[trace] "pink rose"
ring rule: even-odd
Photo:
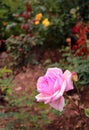
[[[65,105],[64,97],[63,96],[64,92],[68,91],[72,89],[73,89],[72,74],[71,72],[67,70],[63,73],[61,69],[54,67],[56,68],[49,68],[44,76],[42,76],[38,79],[37,84],[37,90],[39,93],[36,97],[37,101],[39,102],[43,101],[41,102],[44,102],[46,105],[47,103],[55,109],[61,111],[63,110],[63,108]]]

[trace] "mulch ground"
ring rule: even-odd
[[[79,101],[79,96],[76,92],[76,91],[72,94],[71,95],[71,96],[75,103],[80,102],[80,105],[82,117],[79,115],[79,111],[77,111],[78,109],[73,103],[69,102],[65,109],[64,113],[62,114],[64,115],[59,116],[53,115],[55,116],[51,118],[53,118],[51,123],[49,125],[45,126],[44,126],[43,130],[51,130],[49,129],[54,130],[89,130],[89,118],[86,117],[84,112],[84,108],[88,108],[89,106],[89,86],[86,86],[80,93],[81,97],[81,101]],[[16,88],[15,86],[15,90],[17,90],[17,91],[22,89],[22,91],[27,91],[28,93],[28,83],[32,88],[33,86],[36,90],[36,82],[39,76],[43,75],[44,73],[44,68],[42,66],[38,65],[39,66],[30,67],[27,72],[18,74],[15,79],[14,81],[17,85],[18,84]]]

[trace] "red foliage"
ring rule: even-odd
[[[72,31],[73,35],[77,37],[79,39],[74,43],[76,44],[72,45],[72,49],[76,52],[76,55],[84,55],[88,53],[87,44],[86,42],[87,38],[87,33],[89,33],[89,29],[86,23],[85,25],[83,22],[78,22],[72,29]],[[71,42],[71,44],[72,44],[72,43]]]
[[[25,4],[26,8],[26,12],[20,14],[20,17],[23,17],[24,19],[28,19],[30,16],[31,11],[32,13],[32,9],[29,3],[28,2]]]
[[[72,32],[76,34],[76,33],[79,34],[81,25],[81,22],[77,23],[72,29]]]
[[[28,19],[30,16],[31,15],[27,12],[23,12],[25,13],[21,13],[20,16],[21,17],[25,19]]]

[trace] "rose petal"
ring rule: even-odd
[[[51,102],[55,102],[53,101],[60,99],[60,96],[61,98],[65,90],[66,86],[66,82],[63,82],[61,89],[61,90],[56,91],[54,94],[50,95],[43,94],[41,93],[34,97],[36,98],[38,102],[42,102],[42,101],[46,104]]]
[[[64,81],[62,85],[60,90],[57,91],[52,95],[51,100],[54,101],[58,99],[62,96],[63,96],[64,91],[65,93],[66,86],[66,82]]]
[[[61,98],[51,103],[50,102],[50,106],[57,110],[61,112],[63,109],[65,105],[64,99],[63,95]]]
[[[64,75],[64,77],[67,83],[66,91],[72,90],[73,88],[72,75],[72,73],[68,70],[66,70],[63,75]]]
[[[42,90],[45,92],[49,91],[48,90],[48,84],[49,83],[45,82],[45,80],[44,76],[42,76],[38,79],[37,84],[37,90],[38,92],[42,92]]]
[[[68,91],[69,90],[73,89],[72,74],[69,70],[67,70],[63,73],[61,69],[54,67],[56,68],[49,68],[44,76],[42,76],[38,79],[37,84],[37,89],[39,93],[35,98],[36,98],[38,102],[44,102],[45,104],[49,103],[51,106],[57,110],[62,111],[65,104],[64,102],[64,98],[63,96],[64,92]]]
[[[46,75],[52,74],[53,75],[57,75],[55,76],[59,75],[62,75],[63,74],[62,70],[56,67],[52,68],[49,68],[46,73]]]
[[[58,90],[60,90],[64,80],[64,79],[60,77],[62,76],[55,76],[51,74],[50,74],[46,76],[42,76],[38,79],[37,84],[37,91],[41,93],[52,94]]]
[[[50,102],[51,98],[51,96],[42,94],[41,92],[40,94],[39,94],[36,96],[34,97],[36,98],[38,102],[42,102],[42,101],[46,104]]]

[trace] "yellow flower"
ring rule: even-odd
[[[34,23],[36,24],[34,25],[38,25],[39,23],[39,21],[37,19]]]
[[[48,27],[50,24],[49,20],[47,19],[49,18],[45,18],[42,22],[42,24],[46,27]]]
[[[36,15],[35,18],[36,20],[40,21],[42,17],[42,13],[40,13]]]

